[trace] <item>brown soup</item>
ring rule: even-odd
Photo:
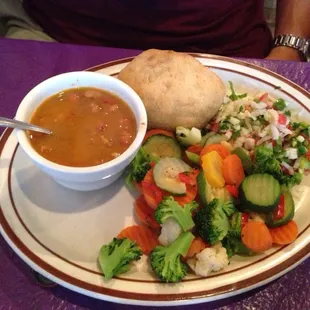
[[[50,129],[54,134],[48,135],[33,132],[29,132],[29,138],[34,149],[42,156],[51,161],[65,166],[84,167],[97,165],[108,162],[123,153],[130,145],[133,141],[136,135],[136,119],[130,107],[120,98],[112,93],[94,88],[84,87],[67,90],[56,94],[45,100],[36,110],[32,116],[31,123]]]

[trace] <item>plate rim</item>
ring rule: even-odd
[[[81,290],[84,290],[83,294],[101,299],[119,302],[121,299],[123,303],[131,304],[150,305],[155,305],[159,304],[166,305],[175,305],[204,302],[209,301],[210,298],[216,299],[223,298],[241,293],[270,282],[297,266],[308,257],[310,256],[310,242],[306,246],[292,256],[286,261],[262,273],[238,282],[233,285],[232,284],[205,291],[186,293],[181,293],[169,295],[167,294],[151,294],[126,292],[95,285],[74,278],[51,266],[40,258],[36,257],[44,264],[48,265],[54,272],[47,271],[43,268],[44,272],[56,279],[64,286],[81,293]],[[29,265],[35,266],[39,272],[42,272],[42,267],[30,258],[26,253],[32,253],[22,241],[15,234],[13,230],[7,222],[0,207],[0,222],[2,235],[6,235],[7,239],[3,236],[6,241],[15,252],[20,257]],[[195,57],[226,61],[234,63],[264,72],[274,77],[291,86],[310,99],[310,93],[299,85],[284,77],[274,72],[256,65],[241,60],[233,59],[227,57],[192,53],[188,53]],[[105,63],[86,69],[88,71],[96,71],[116,65],[128,62],[135,57],[128,57]],[[6,129],[0,137],[0,156],[9,138],[14,130]],[[3,223],[8,225],[5,227],[13,233],[9,236],[3,227]],[[86,292],[99,294],[101,296],[92,296]],[[15,236],[21,244],[17,245]],[[270,275],[271,270],[277,270]],[[66,278],[73,279],[73,281],[66,280]],[[99,288],[99,291],[92,288],[94,287]],[[23,256],[23,255],[27,257],[28,263]],[[58,278],[59,273],[63,276]],[[86,284],[81,287],[81,283]],[[150,299],[151,296],[156,297]],[[141,300],[142,297],[146,299]],[[236,287],[236,284],[240,285]]]

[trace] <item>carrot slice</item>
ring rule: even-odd
[[[242,242],[251,250],[257,253],[263,252],[271,248],[273,243],[273,241],[270,233],[265,223],[256,221],[252,221],[248,223],[242,228],[242,232],[241,236],[242,238]]]
[[[151,208],[156,209],[163,197],[163,192],[156,184],[153,177],[153,168],[147,172],[142,182],[142,188],[144,197],[147,203]]]
[[[269,230],[272,237],[273,243],[280,245],[284,245],[292,243],[297,237],[298,235],[298,228],[296,222],[292,220],[285,225],[275,228],[270,228]]]
[[[195,237],[195,238],[192,242],[188,251],[186,255],[186,258],[190,258],[199,253],[207,247],[208,247],[208,244],[202,240],[203,239],[199,237]]]
[[[139,182],[135,182],[135,185],[134,183],[136,191],[140,194],[144,193],[143,192],[142,186],[141,182],[137,183]]]
[[[138,197],[135,202],[135,214],[140,221],[148,226],[152,228],[158,228],[160,227],[159,223],[155,220],[155,215],[154,217],[155,211],[155,210],[150,207],[149,206],[146,201],[143,195],[142,195]]]
[[[237,155],[233,154],[226,157],[223,161],[223,175],[225,180],[227,184],[234,185],[238,188],[239,186],[245,177],[245,176],[241,160],[240,159]]]
[[[229,150],[224,146],[220,144],[209,144],[211,145],[206,145],[201,151],[200,155],[201,157],[210,152],[215,151],[224,159],[231,154]]]
[[[147,255],[159,244],[157,235],[150,229],[146,227],[137,225],[133,225],[125,228],[118,234],[117,238],[127,238],[137,242],[138,246],[140,247],[143,253]]]
[[[203,146],[199,144],[194,144],[196,145],[192,145],[187,148],[187,152],[188,151],[192,153],[196,153],[194,154],[200,155],[201,152],[203,148]]]
[[[198,190],[197,187],[197,185],[186,185],[186,192],[185,196],[174,196],[174,200],[178,202],[181,206],[184,206],[184,204],[187,204],[191,202],[196,198]]]
[[[152,129],[148,131],[147,131],[143,140],[143,143],[150,137],[157,134],[160,134],[172,137],[174,137],[174,133],[163,129]]]

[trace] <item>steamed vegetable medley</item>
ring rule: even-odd
[[[175,133],[159,129],[148,131],[143,144],[127,171],[126,184],[140,193],[135,202],[135,214],[140,224],[125,228],[111,243],[102,247],[99,256],[99,263],[106,278],[111,278],[129,270],[132,261],[139,260],[142,254],[148,255],[150,264],[156,276],[163,282],[179,282],[190,272],[205,277],[228,266],[231,257],[235,255],[251,256],[269,250],[272,246],[289,244],[297,238],[298,228],[293,219],[295,210],[291,190],[293,186],[300,183],[303,175],[310,169],[310,126],[302,122],[293,121],[293,116],[284,100],[272,98],[267,92],[251,97],[246,94],[237,94],[230,83],[231,94],[211,123],[204,129],[177,127]]]

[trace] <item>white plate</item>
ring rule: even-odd
[[[153,276],[144,258],[128,273],[110,281],[105,281],[97,267],[97,257],[100,246],[110,241],[123,227],[134,223],[133,212],[134,197],[124,185],[123,179],[104,190],[87,193],[76,192],[63,188],[38,170],[18,145],[14,132],[7,130],[2,137],[0,143],[0,200],[1,210],[0,214],[1,232],[6,241],[21,258],[34,269],[50,279],[68,288],[89,296],[115,302],[140,305],[182,305],[209,301],[226,297],[240,293],[267,283],[292,269],[309,256],[310,248],[310,220],[307,202],[310,198],[309,190],[299,196],[295,218],[300,232],[296,241],[291,245],[275,248],[264,254],[249,258],[234,257],[229,267],[221,273],[217,273],[205,279],[190,275],[181,283],[173,285],[159,283]],[[246,63],[222,57],[196,55],[197,59],[214,70],[226,82],[230,79],[239,91],[265,90],[288,101],[291,107],[300,109],[302,115],[310,121],[310,94],[295,84],[265,69]],[[131,59],[125,59],[92,68],[92,70],[115,76]],[[302,183],[310,186],[310,178],[306,177]],[[282,88],[275,90],[276,85]]]

